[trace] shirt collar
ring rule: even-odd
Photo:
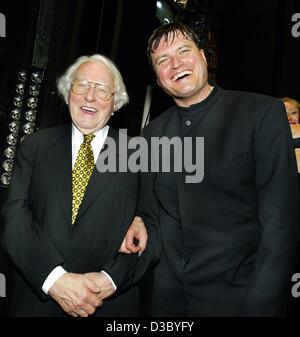
[[[72,123],[72,139],[78,141],[80,141],[80,144],[83,140],[83,135],[81,131]],[[108,124],[101,129],[92,133],[95,135],[95,139],[102,139],[106,134],[107,136],[107,131],[109,128]]]

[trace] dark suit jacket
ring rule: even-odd
[[[138,174],[132,173],[99,173],[95,167],[89,183],[75,224],[71,225],[72,186],[71,177],[72,168],[71,147],[71,125],[65,125],[38,132],[25,138],[17,157],[7,202],[3,208],[5,227],[2,244],[14,263],[15,268],[11,302],[11,314],[21,316],[58,316],[64,314],[54,301],[42,292],[42,284],[55,266],[62,265],[68,272],[81,273],[105,270],[112,278],[119,289],[112,299],[106,300],[104,306],[95,314],[101,316],[128,316],[138,314],[138,290],[136,286],[131,287],[138,260],[137,254],[118,254],[118,249],[135,214],[138,200],[139,182]],[[110,128],[108,136],[113,138],[118,145],[118,133]],[[117,145],[117,159],[124,154],[119,153]],[[146,263],[143,263],[143,271]]]
[[[162,236],[162,251],[161,258],[155,270],[152,301],[152,315],[170,316],[175,315],[203,316],[214,315],[271,315],[282,314],[286,294],[289,292],[291,272],[297,240],[299,236],[298,203],[298,189],[296,165],[290,130],[282,103],[270,97],[254,94],[222,90],[216,86],[213,97],[191,108],[191,112],[197,108],[202,115],[199,121],[187,128],[184,137],[204,137],[204,180],[200,183],[185,183],[185,177],[188,173],[177,174],[175,182],[180,220],[179,226],[168,208],[170,198],[165,197],[165,185],[173,186],[166,181],[167,173],[158,173],[144,176],[142,186],[154,186],[148,189],[146,200],[155,195],[156,199],[148,209],[150,213],[155,209]],[[173,107],[153,121],[144,130],[145,138],[166,136],[171,138],[178,135],[178,118],[177,107]]]

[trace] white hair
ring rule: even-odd
[[[87,62],[97,62],[102,63],[108,67],[111,71],[113,75],[114,79],[114,91],[115,111],[119,109],[123,106],[129,102],[129,98],[126,89],[122,76],[116,66],[111,60],[104,56],[99,54],[95,54],[90,56],[82,56],[75,60],[75,61],[65,72],[61,77],[57,79],[57,86],[59,94],[63,97],[66,103],[68,104],[68,99],[71,86],[75,74],[80,65]]]

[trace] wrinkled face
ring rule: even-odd
[[[80,94],[82,95],[74,94],[70,89],[69,96],[69,109],[72,120],[76,126],[83,134],[87,134],[95,132],[103,128],[107,123],[114,110],[114,95],[108,100],[103,100],[97,97],[95,91],[96,89],[94,85],[91,85],[86,94]],[[79,67],[74,75],[74,79],[104,84],[110,88],[113,93],[114,89],[114,80],[112,72],[102,63],[89,61],[84,63]]]
[[[296,104],[291,102],[284,102],[285,108],[286,110],[289,123],[290,124],[298,124],[299,122],[299,110]]]
[[[203,50],[199,50],[195,43],[193,41],[189,40],[180,32],[175,35],[173,40],[173,34],[169,34],[167,41],[163,38],[161,40],[155,52],[151,54],[152,62],[159,86],[168,94],[173,97],[176,103],[181,106],[188,106],[199,102],[206,98],[210,93],[211,89],[208,83],[207,63]]]

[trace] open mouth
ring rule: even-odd
[[[191,73],[192,75],[192,71],[183,71],[179,73],[172,77],[172,81],[174,82],[182,79],[190,75]]]
[[[93,114],[97,112],[97,110],[95,108],[83,106],[83,107],[80,108],[83,112],[89,114]]]

